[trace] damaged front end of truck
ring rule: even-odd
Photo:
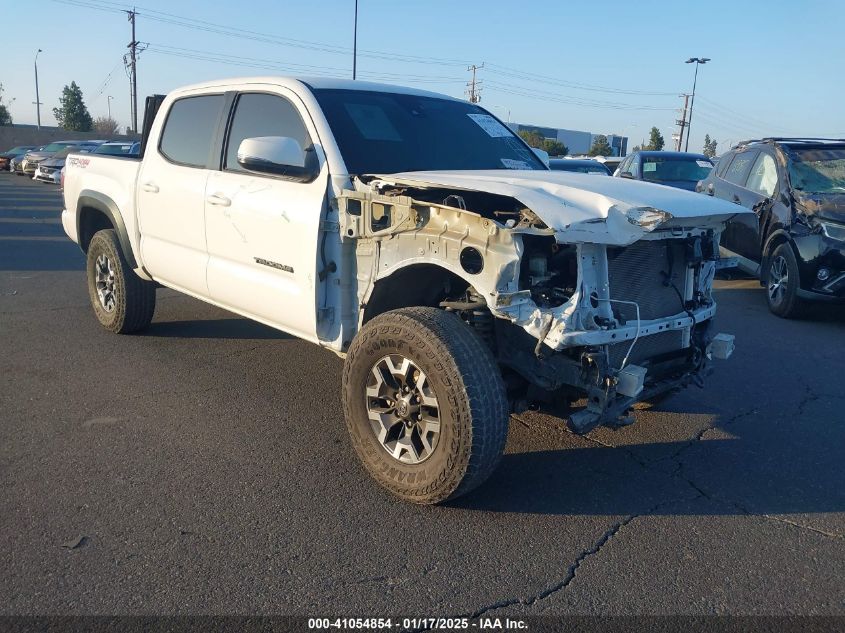
[[[485,341],[499,361],[515,410],[534,401],[576,403],[581,406],[567,417],[571,429],[582,434],[600,425],[628,424],[631,405],[692,383],[701,385],[713,359],[728,359],[733,349],[733,336],[711,332],[710,322],[717,308],[711,291],[719,254],[719,237],[725,222],[738,212],[736,207],[706,197],[618,179],[551,173],[501,176],[501,172],[416,172],[407,174],[356,177],[354,190],[346,190],[337,198],[341,239],[355,252],[356,278],[352,283],[359,308],[359,326],[378,312],[410,303],[436,305],[459,314]]]

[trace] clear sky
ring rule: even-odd
[[[730,142],[762,135],[845,136],[843,64],[845,60],[845,2],[838,0],[711,0],[707,2],[586,0],[542,0],[523,2],[496,0],[359,0],[358,78],[420,87],[461,97],[469,77],[468,64],[481,64],[482,104],[504,120],[630,136],[632,145],[639,143],[653,125],[661,129],[669,149],[683,93],[692,91],[694,65],[683,62],[693,56],[713,59],[699,70],[690,149],[700,151],[705,132],[720,141],[720,151]],[[148,44],[138,64],[140,109],[146,94],[164,93],[178,86],[213,78],[270,74],[351,76],[354,0],[253,0],[246,2],[207,0],[138,0],[137,39]],[[129,122],[129,86],[122,59],[131,36],[129,22],[119,10],[133,5],[115,0],[0,0],[3,47],[0,77],[15,123],[35,123],[33,59],[38,48],[44,49],[38,59],[42,124],[56,124],[52,114],[64,85],[76,80],[94,117],[107,114],[109,94],[112,114],[123,126]]]

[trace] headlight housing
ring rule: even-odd
[[[624,212],[629,223],[643,228],[649,231],[673,217],[670,213],[650,207],[633,207]]]

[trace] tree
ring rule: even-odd
[[[518,132],[519,136],[525,140],[528,145],[532,147],[544,150],[551,156],[565,156],[569,151],[566,145],[556,140],[544,138],[538,130],[525,129]]]
[[[711,139],[706,133],[704,143],[703,154],[711,158],[715,158],[717,151],[717,142],[715,139]]]
[[[591,147],[588,153],[589,156],[612,156],[613,150],[608,141],[606,135],[597,135],[594,139]]]
[[[60,126],[66,130],[71,131],[91,131],[93,127],[93,120],[84,103],[82,92],[78,85],[73,80],[70,86],[65,85],[60,98],[60,108],[53,108],[53,113]]]
[[[111,117],[104,117],[100,116],[94,122],[93,127],[96,132],[104,136],[112,136],[118,133],[119,123]]]
[[[642,149],[649,151],[657,151],[662,150],[665,145],[664,139],[662,135],[657,127],[652,127],[650,133],[650,138],[649,143]]]
[[[3,90],[2,84],[0,84],[0,125],[12,125],[12,118],[10,113],[8,109],[3,102],[2,96]]]
[[[526,129],[522,130],[519,130],[518,134],[530,147],[540,148],[542,144],[545,139],[537,130],[531,130]]]

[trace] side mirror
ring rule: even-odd
[[[283,176],[296,180],[306,182],[314,179],[319,171],[319,166],[313,146],[306,149],[301,147],[298,141],[289,137],[266,136],[243,139],[238,148],[237,155],[238,164],[246,170]]]
[[[633,174],[630,172],[625,171],[619,173],[619,176],[623,178],[634,179]]]
[[[532,150],[538,158],[540,158],[547,167],[551,166],[550,165],[550,161],[549,154],[545,151],[541,149],[536,148],[532,148]]]

